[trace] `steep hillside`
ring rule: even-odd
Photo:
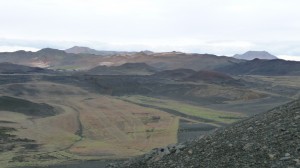
[[[254,59],[254,60],[237,64],[215,69],[218,71],[237,75],[243,74],[241,75],[268,75],[272,76],[287,75],[300,75],[300,62],[292,61],[287,61],[278,59],[274,60],[266,60]]]
[[[263,59],[270,60],[274,59],[278,59],[277,57],[265,51],[249,51],[245,53],[240,55],[241,54],[238,54],[234,55],[234,58],[238,59],[251,60],[256,59],[254,58]]]
[[[176,145],[171,145],[165,148],[157,149],[154,150],[150,153],[137,159],[126,162],[122,165],[110,165],[107,167],[126,167],[130,168],[165,167],[175,168],[196,167],[202,168],[212,167],[225,168],[230,167],[234,168],[247,167],[300,167],[300,137],[300,99],[269,111],[237,123],[224,129],[220,129],[216,131],[211,135],[206,136],[184,144]]]

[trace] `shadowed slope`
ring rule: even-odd
[[[52,116],[58,113],[58,110],[51,106],[47,104],[43,103],[35,103],[27,100],[21,99],[16,98],[7,96],[1,96],[0,99],[0,110],[3,111],[7,111],[16,112],[31,116],[36,116],[43,117]]]
[[[94,68],[93,68],[87,72],[88,74],[99,75],[148,75],[153,73],[156,72],[155,68],[152,67],[144,63],[125,63],[125,64],[118,66],[109,66],[111,67],[105,66],[98,66]]]
[[[37,67],[32,67],[20,65],[10,63],[4,62],[6,63],[0,63],[0,74],[20,74],[37,73],[48,73],[53,72],[53,71]]]

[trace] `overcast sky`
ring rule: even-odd
[[[220,55],[231,55],[245,52],[249,50],[266,50],[275,55],[290,59],[300,59],[300,0],[294,0],[0,0],[0,51],[12,51],[20,49],[33,50],[49,47],[64,49],[77,45],[86,46],[100,50],[126,50],[181,51],[187,52],[210,53]]]

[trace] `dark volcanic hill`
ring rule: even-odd
[[[14,64],[10,63],[0,63],[0,74],[20,74],[37,73],[53,73],[54,71],[37,67],[32,67],[21,65]]]
[[[198,72],[190,69],[177,69],[173,70],[167,70],[159,72],[156,73],[152,75],[154,77],[166,79],[170,79],[180,81],[202,82],[218,84],[226,84],[237,85],[241,85],[241,82],[237,80],[226,74],[220,72],[212,71],[207,71],[203,70],[199,71]]]
[[[266,60],[254,59],[254,60],[241,63],[228,66],[216,69],[217,71],[238,75],[269,75],[273,76],[280,75],[300,75],[300,62],[294,61],[287,61],[278,59],[274,60]]]
[[[86,72],[87,74],[98,75],[147,75],[152,74],[156,72],[156,69],[150,66],[145,63],[126,63],[119,66],[98,66],[94,68],[93,68]]]
[[[224,129],[220,129],[209,135],[184,144],[175,145],[171,145],[165,148],[157,149],[148,154],[125,163],[121,165],[111,165],[108,167],[112,167],[149,168],[190,168],[194,167],[201,168],[227,168],[256,167],[268,168],[271,167],[277,168],[290,167],[300,167],[300,100],[298,100],[287,104],[237,123]]]
[[[234,58],[238,59],[251,60],[256,59],[254,58],[263,59],[270,60],[274,59],[278,59],[277,57],[265,51],[249,51],[245,53],[240,55],[238,54],[234,55]]]
[[[191,76],[196,73],[196,71],[189,69],[177,69],[173,70],[167,70],[159,72],[156,73],[152,75],[154,77],[168,79],[178,80],[182,80],[183,79]]]
[[[194,74],[186,78],[185,79],[185,80],[190,81],[203,81],[216,83],[223,82],[225,83],[231,81],[235,81],[235,79],[230,76],[219,72],[211,71],[199,71]]]

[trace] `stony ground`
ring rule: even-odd
[[[149,153],[145,155],[120,164],[111,164],[107,167],[150,168],[185,168],[189,167],[210,168],[220,168],[224,167],[237,168],[257,167],[264,168],[295,168],[300,167],[300,99],[269,111],[242,121],[225,128],[217,130],[210,135],[196,139],[192,141],[183,144],[171,145],[167,147],[153,150]]]

